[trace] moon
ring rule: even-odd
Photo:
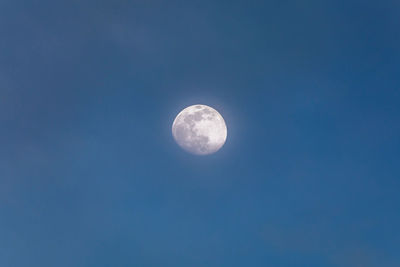
[[[188,152],[197,155],[208,155],[217,152],[225,143],[227,136],[227,128],[224,120],[218,111],[206,105],[196,104],[183,109],[176,117],[172,126],[172,133],[175,140],[179,146]]]

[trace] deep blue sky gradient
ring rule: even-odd
[[[350,0],[270,1],[117,1],[29,1],[1,0],[0,5],[0,267],[79,267],[160,266],[165,267],[212,266],[221,267],[250,266],[295,267],[299,266],[400,267],[400,2],[395,0],[373,1]],[[207,157],[191,156],[174,144],[170,129],[173,119],[182,108],[197,103],[207,104],[219,110],[228,124],[228,141],[218,153]]]

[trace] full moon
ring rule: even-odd
[[[197,104],[188,107],[182,110],[175,119],[172,126],[172,133],[175,140],[181,148],[191,153],[198,155],[205,155],[215,153],[224,145],[227,135],[227,128],[223,117],[214,109],[208,106]]]

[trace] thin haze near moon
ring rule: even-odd
[[[205,105],[198,104],[187,107],[180,112],[175,119],[172,126],[172,133],[175,140],[179,146],[188,152],[197,155],[206,155],[215,153],[224,145],[227,137],[227,128],[224,119],[217,110]]]

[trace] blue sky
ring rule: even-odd
[[[0,267],[197,266],[337,266],[388,267],[400,265],[399,247],[400,241],[400,140],[400,82],[399,73],[400,51],[400,5],[398,1],[320,1],[41,1],[37,2],[2,0],[0,6]],[[178,111],[197,102],[214,107],[224,116],[228,127],[228,138],[224,147],[214,155],[202,157],[187,154],[176,145],[171,134],[171,125]]]

